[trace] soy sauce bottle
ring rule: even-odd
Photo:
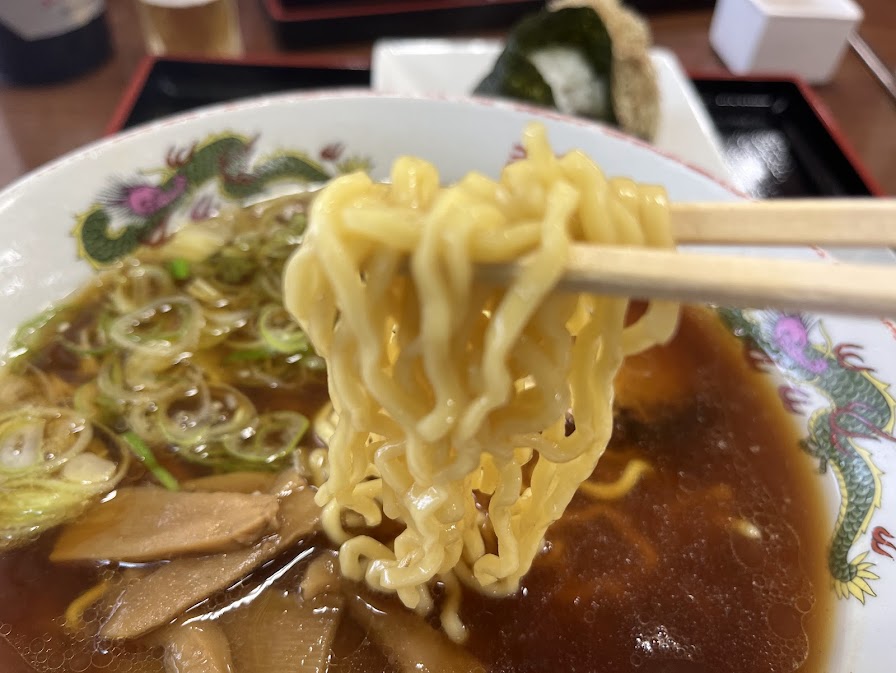
[[[105,16],[105,0],[0,0],[0,78],[12,84],[41,84],[61,81],[82,74],[102,64],[110,55],[110,39]]]

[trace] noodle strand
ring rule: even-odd
[[[665,192],[624,179],[609,180],[581,151],[556,158],[540,125],[525,130],[526,158],[505,168],[498,182],[474,173],[452,186],[441,188],[436,168],[420,159],[403,158],[394,162],[390,185],[376,184],[363,173],[336,178],[315,198],[304,243],[289,261],[284,274],[284,302],[328,364],[330,393],[338,420],[329,442],[328,477],[317,493],[325,531],[340,545],[341,572],[380,591],[395,593],[408,607],[425,614],[434,606],[430,588],[441,581],[447,596],[441,607],[441,624],[451,638],[463,641],[459,582],[491,596],[513,593],[542,548],[546,529],[561,516],[580,485],[590,477],[611,436],[614,378],[624,358],[670,339],[678,323],[677,304],[652,302],[640,318],[627,326],[628,299],[553,293],[573,241],[672,248]],[[525,256],[524,271],[506,288],[480,287],[474,281],[475,264],[516,261]],[[362,530],[379,525],[383,516],[400,524],[401,530],[392,540],[378,540]],[[352,514],[363,518],[361,530],[345,527]],[[566,413],[573,414],[576,430],[566,436]],[[630,488],[641,473],[631,475],[618,489]]]

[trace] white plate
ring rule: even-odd
[[[234,200],[233,191],[255,197],[272,189],[263,168],[270,159],[286,156],[312,163],[322,178],[365,164],[375,178],[384,178],[396,156],[413,153],[435,162],[447,182],[474,170],[495,176],[506,163],[525,124],[535,117],[544,121],[557,152],[578,148],[598,159],[608,175],[628,175],[638,180],[664,184],[673,200],[729,201],[740,198],[724,184],[642,144],[596,124],[528,107],[495,101],[410,98],[349,91],[283,95],[219,106],[158,122],[86,147],[26,177],[0,193],[0,341],[5,341],[19,323],[78,287],[94,272],[90,256],[115,260],[160,231],[186,225],[199,202]],[[837,542],[826,559],[831,570],[831,590],[839,587],[829,671],[860,673],[889,671],[896,656],[896,551],[891,533],[896,533],[896,441],[896,404],[888,389],[896,377],[896,323],[815,315],[803,323],[772,312],[743,312],[749,323],[747,333],[763,343],[779,373],[774,375],[794,410],[793,418],[828,468],[819,478],[828,496],[829,512],[819,514],[818,525]],[[792,247],[768,254],[816,259],[816,252]],[[837,444],[830,437],[830,418],[840,419]],[[807,470],[816,470],[820,462],[802,458]]]
[[[490,70],[504,45],[499,40],[425,39],[381,40],[374,46],[372,62],[372,87],[379,91],[414,95],[424,94],[468,95]],[[660,125],[654,143],[657,148],[701,169],[726,182],[731,178],[717,133],[691,82],[673,53],[663,48],[652,48],[651,57],[657,73],[661,99]]]

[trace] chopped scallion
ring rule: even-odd
[[[190,262],[183,258],[176,258],[169,261],[167,264],[168,271],[172,278],[177,281],[183,281],[188,279],[191,275],[191,269]]]
[[[271,350],[264,348],[253,348],[238,350],[232,352],[225,357],[225,362],[232,362],[253,361],[262,360],[270,358],[274,355]]]
[[[169,471],[159,464],[152,451],[142,439],[136,434],[132,430],[124,433],[120,436],[131,451],[144,465],[157,480],[161,485],[170,490],[175,491],[180,489],[178,481]]]

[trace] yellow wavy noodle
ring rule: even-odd
[[[394,162],[390,184],[377,184],[361,173],[335,179],[315,199],[304,244],[289,261],[284,276],[285,302],[328,364],[330,395],[339,418],[329,444],[329,473],[317,496],[327,533],[340,544],[341,572],[380,591],[395,593],[408,607],[424,613],[432,609],[431,584],[442,581],[451,597],[442,608],[442,625],[454,640],[464,639],[456,581],[489,595],[514,593],[542,546],[546,528],[562,514],[581,483],[591,475],[608,442],[612,427],[613,380],[624,357],[669,340],[677,325],[678,305],[654,301],[639,320],[625,327],[628,299],[552,293],[573,241],[672,248],[665,191],[623,179],[610,180],[580,151],[556,158],[540,125],[531,125],[523,135],[528,157],[505,168],[498,182],[473,172],[454,186],[441,187],[435,166],[407,156]],[[506,289],[474,283],[474,264],[513,261],[526,257],[524,271]],[[384,516],[401,524],[403,530],[391,540],[377,540],[362,531],[378,525]],[[359,533],[344,530],[349,513],[364,521]],[[576,429],[566,437],[564,420],[571,409]]]

